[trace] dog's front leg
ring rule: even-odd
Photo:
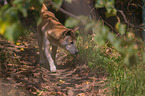
[[[44,38],[44,48],[46,57],[49,62],[50,68],[51,73],[52,72],[56,72],[56,67],[54,63],[54,61],[51,56],[50,49],[50,44],[49,40],[45,37]]]
[[[52,57],[55,63],[55,61],[57,49],[59,47],[52,45]]]

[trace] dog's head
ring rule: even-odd
[[[77,48],[76,47],[76,37],[74,33],[78,28],[74,28],[76,29],[71,30],[73,29],[69,29],[63,32],[62,37],[62,39],[60,39],[60,43],[61,45],[60,46],[65,49],[67,50],[72,54],[77,54],[78,52]]]

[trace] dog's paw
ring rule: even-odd
[[[50,69],[51,72],[56,72],[56,66],[51,66]]]

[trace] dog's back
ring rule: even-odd
[[[64,25],[59,22],[59,21],[52,12],[48,11],[47,10],[46,5],[45,7],[44,3],[41,11],[41,24],[39,26],[40,28],[38,29],[42,31],[45,30],[46,31],[47,30],[49,35],[51,35],[56,39],[60,39],[60,34],[61,36],[63,32],[71,30],[67,28],[64,26]],[[75,35],[72,34],[72,35],[75,39]]]

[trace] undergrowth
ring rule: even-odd
[[[81,61],[82,59],[84,64],[85,63],[91,69],[93,73],[98,75],[101,74],[107,76],[106,85],[104,88],[107,88],[107,92],[105,93],[104,94],[116,96],[144,96],[145,92],[145,70],[144,72],[145,66],[143,62],[142,53],[144,51],[140,50],[138,52],[138,58],[137,56],[138,64],[135,66],[133,66],[131,67],[124,64],[121,56],[115,49],[109,46],[108,48],[108,43],[107,43],[104,45],[100,46],[95,42],[92,39],[92,37],[88,37],[87,41],[82,38],[84,37],[78,37],[77,42],[77,46],[79,51],[80,59]],[[0,48],[1,64],[0,66],[3,71],[2,73],[1,71],[1,76],[6,71],[8,70],[3,70],[8,66],[3,66],[2,63],[7,63],[12,64],[13,62],[17,63],[18,60],[12,60],[11,55],[12,57],[12,52],[11,54],[8,48],[6,51],[3,51],[3,48]],[[1,45],[3,44],[2,42]],[[9,46],[8,47],[9,49]]]
[[[99,46],[89,37],[91,39],[89,39],[85,41],[84,42],[82,37],[78,37],[77,44],[79,51],[80,56],[81,54],[81,58],[86,58],[82,60],[85,60],[86,64],[93,70],[94,74],[103,74],[108,77],[107,78],[106,83],[104,88],[107,88],[108,91],[105,93],[103,94],[107,94],[109,96],[111,95],[116,96],[143,96],[145,93],[145,79],[144,74],[145,76],[145,70],[144,72],[145,67],[142,61],[143,61],[142,54],[140,54],[144,51],[139,50],[138,52],[137,63],[138,61],[137,65],[131,66],[129,66],[125,64],[124,63],[121,56],[114,48],[110,47],[108,47],[107,42],[105,45]]]

